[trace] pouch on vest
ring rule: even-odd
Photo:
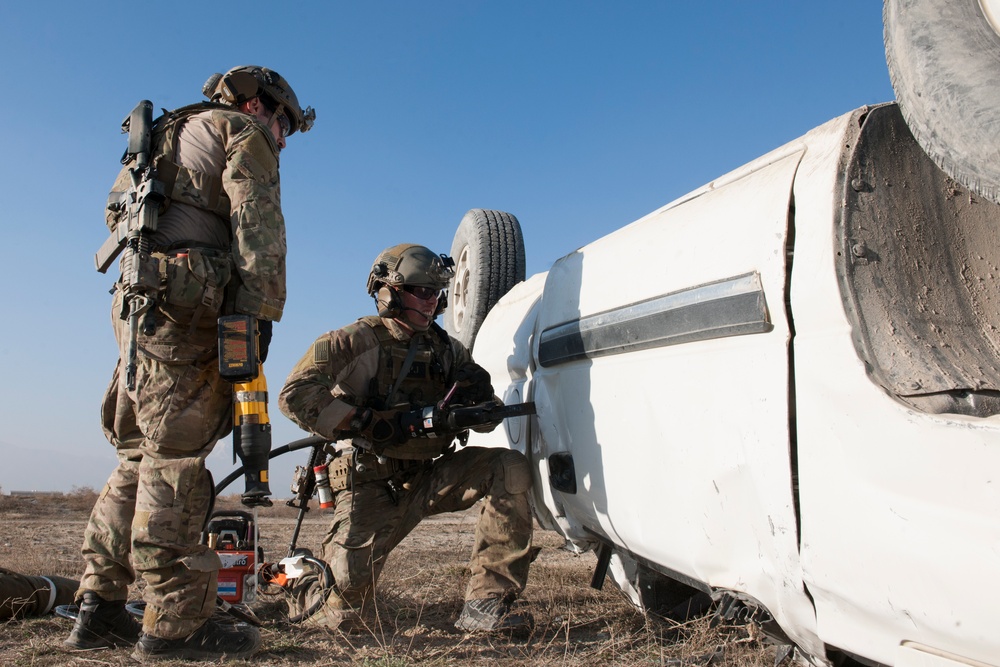
[[[223,305],[225,288],[231,278],[232,270],[229,258],[202,249],[192,248],[173,255],[162,256],[160,265],[161,277],[160,308],[171,320],[187,323],[197,316],[198,320],[207,319],[213,326]]]

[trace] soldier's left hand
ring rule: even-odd
[[[258,351],[259,361],[263,364],[266,360],[270,343],[272,339],[273,331],[273,322],[268,320],[258,320]]]

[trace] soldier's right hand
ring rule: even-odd
[[[377,453],[393,445],[401,444],[407,439],[405,433],[400,424],[400,412],[395,410],[380,411],[371,409],[365,409],[356,415],[352,422],[352,429],[372,443],[373,449]]]

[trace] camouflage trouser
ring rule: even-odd
[[[64,577],[52,576],[33,576],[25,575],[0,567],[0,622],[15,618],[43,615],[50,612],[55,606],[73,603],[75,589],[79,584],[75,581]]]
[[[86,566],[77,597],[84,591],[94,591],[107,600],[126,600],[128,587],[135,579],[133,568],[145,578],[147,607],[143,627],[145,633],[164,638],[184,637],[205,622],[214,609],[219,561],[214,551],[197,543],[211,502],[212,480],[204,461],[216,442],[232,428],[232,387],[218,376],[215,325],[197,327],[167,320],[158,312],[156,333],[149,337],[140,335],[136,390],[129,392],[125,386],[124,363],[120,358],[102,404],[102,423],[108,439],[117,449],[119,462],[94,507],[84,536],[83,554]],[[127,323],[116,317],[120,297],[116,297],[112,317],[123,358]]]
[[[518,452],[502,449],[467,447],[439,458],[431,464],[414,468],[412,475],[404,473],[399,490],[393,493],[385,480],[355,484],[353,488],[337,493],[333,522],[323,545],[323,558],[331,567],[335,580],[335,591],[328,596],[327,604],[334,609],[362,609],[370,599],[389,552],[399,544],[424,517],[445,512],[462,511],[486,497],[475,531],[475,541],[470,562],[471,576],[466,592],[466,600],[522,592],[526,583],[530,559],[532,523],[528,498],[531,476],[527,460]]]

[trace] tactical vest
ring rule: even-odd
[[[382,410],[387,409],[408,410],[421,408],[435,403],[444,397],[453,380],[455,361],[455,353],[448,334],[436,324],[432,324],[426,335],[421,335],[421,342],[406,375],[388,405],[386,400],[396,383],[408,354],[408,347],[392,336],[379,317],[369,316],[358,320],[371,327],[378,340],[379,348],[378,374],[371,382],[367,407]],[[442,454],[451,444],[453,438],[416,438],[386,451],[387,457],[403,459],[430,459]]]
[[[228,221],[231,213],[231,202],[222,187],[222,181],[219,176],[189,169],[172,161],[176,151],[178,134],[183,122],[193,115],[210,110],[235,111],[232,107],[218,103],[202,102],[165,112],[153,122],[151,141],[154,167],[157,179],[164,184],[167,199],[160,209],[161,216],[174,200],[209,211]],[[112,188],[108,202],[118,201],[122,193],[128,190],[131,184],[130,169],[132,165],[128,163],[121,170]],[[109,207],[106,211],[106,223],[111,232],[115,232],[122,215],[121,211]]]

